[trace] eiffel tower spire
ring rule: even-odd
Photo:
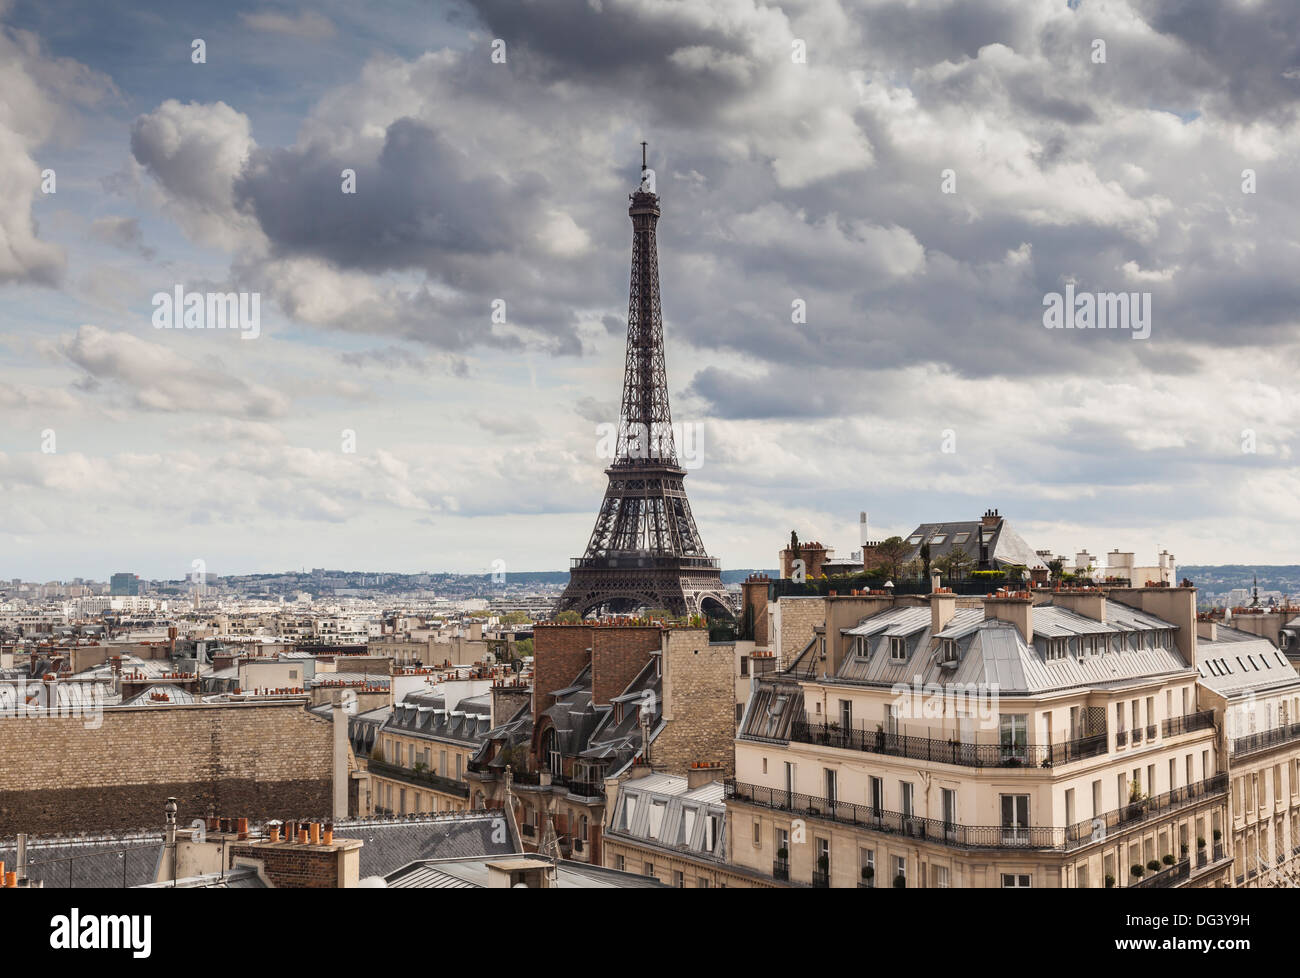
[[[641,183],[630,196],[629,212],[633,233],[625,370],[615,459],[606,471],[610,482],[584,555],[571,561],[571,580],[555,610],[627,612],[641,607],[664,608],[675,613],[730,613],[728,597],[720,579],[718,562],[706,554],[684,490],[685,469],[678,462],[672,428],[664,354],[656,228],[662,211],[642,142]]]

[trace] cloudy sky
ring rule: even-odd
[[[728,567],[771,566],[790,529],[849,551],[864,509],[876,536],[998,508],[1036,548],[1174,552],[1181,563],[1295,562],[1300,499],[1297,457],[1300,269],[1300,5],[1286,0],[474,0],[464,2],[103,4],[0,0],[0,577],[183,576],[197,557],[215,574],[320,566],[405,571],[559,570],[584,547],[605,485],[595,426],[615,419],[622,371],[630,239],[627,205],[645,138],[664,207],[659,236],[668,367],[675,421],[703,426],[703,457],[686,481],[706,547]],[[1043,298],[1069,284],[1081,292],[1150,292],[1151,332],[1044,329]],[[259,293],[262,333],[154,328],[152,296],[176,290]],[[342,170],[356,172],[356,194],[342,193]]]

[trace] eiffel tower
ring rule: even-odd
[[[554,611],[574,610],[581,614],[630,612],[640,608],[665,609],[676,615],[699,614],[731,617],[730,600],[720,578],[719,562],[705,552],[682,484],[687,471],[679,465],[671,424],[664,354],[655,228],[661,212],[643,147],[641,187],[629,197],[633,239],[625,373],[615,461],[605,470],[610,481],[584,556],[571,560],[571,578]]]

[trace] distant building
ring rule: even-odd
[[[139,596],[139,576],[128,572],[112,574],[110,581],[110,596]]]

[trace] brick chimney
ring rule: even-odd
[[[1053,593],[1052,601],[1054,605],[1096,621],[1105,622],[1105,596],[1101,591],[1093,590],[1078,590],[1076,591],[1058,591]]]
[[[1025,644],[1033,644],[1032,599],[1027,592],[1009,592],[993,597],[985,597],[984,602],[984,615],[986,619],[996,619],[1009,622],[1016,626]]]
[[[364,843],[359,839],[332,837],[332,825],[323,827],[317,821],[299,824],[299,837],[307,841],[289,840],[276,842],[255,840],[230,846],[230,866],[252,865],[271,886],[278,888],[355,888],[359,881],[359,852]]]
[[[931,636],[936,635],[945,628],[954,616],[957,605],[957,595],[950,592],[936,592],[929,594],[931,617]]]
[[[713,762],[693,762],[687,772],[687,787],[689,791],[715,781],[722,781],[726,776],[723,765]]]

